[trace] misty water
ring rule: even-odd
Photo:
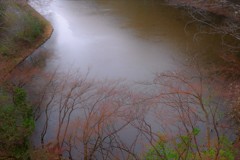
[[[43,72],[58,70],[58,72],[68,72],[74,70],[78,70],[83,74],[89,72],[89,77],[100,80],[108,79],[113,80],[120,79],[124,80],[128,83],[151,80],[153,79],[155,73],[161,73],[167,71],[172,71],[182,68],[189,58],[195,56],[199,57],[200,63],[206,64],[216,62],[215,54],[222,50],[221,39],[219,36],[197,34],[199,25],[188,23],[193,20],[186,10],[168,5],[161,0],[70,0],[30,0],[29,3],[47,19],[50,21],[54,29],[52,37],[33,54],[39,55],[44,54],[45,56],[41,66]],[[39,132],[41,132],[42,122],[36,122],[36,129],[33,141],[38,141]],[[51,139],[52,134],[50,131],[47,139]],[[131,133],[122,132],[130,137]],[[53,121],[49,124],[55,125]]]
[[[53,34],[49,41],[40,48],[37,52],[49,52],[51,57],[46,63],[45,70],[50,70],[56,68],[65,71],[72,69],[79,69],[84,72],[89,69],[91,70],[91,75],[96,78],[118,79],[119,78],[134,81],[148,80],[152,78],[153,73],[171,70],[182,65],[187,59],[189,55],[201,55],[202,57],[212,55],[221,48],[221,41],[216,37],[203,35],[194,39],[193,35],[196,33],[197,29],[194,25],[185,26],[191,19],[186,11],[168,6],[161,1],[146,1],[142,0],[138,1],[134,0],[128,1],[109,1],[101,0],[97,1],[81,0],[47,0],[35,1],[33,0],[29,3],[34,7],[52,23],[54,30]]]

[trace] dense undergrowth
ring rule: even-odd
[[[29,137],[34,129],[34,119],[32,113],[32,107],[27,103],[26,98],[26,93],[23,89],[19,88],[15,88],[11,94],[2,90],[0,92],[0,159],[29,159]]]

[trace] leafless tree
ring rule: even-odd
[[[231,126],[227,124],[224,120],[225,117],[220,115],[227,110],[224,106],[230,105],[222,98],[226,95],[223,94],[224,86],[220,81],[217,82],[215,78],[206,74],[206,71],[202,69],[195,63],[191,65],[192,71],[187,72],[186,70],[181,71],[161,73],[156,75],[155,79],[151,82],[144,84],[157,91],[154,93],[150,93],[149,100],[156,104],[154,112],[157,119],[158,124],[162,126],[161,133],[167,137],[168,141],[172,141],[176,151],[181,159],[185,159],[189,151],[195,152],[199,159],[206,159],[202,153],[207,147],[210,151],[211,147],[216,151],[214,157],[216,160],[220,158],[220,150],[222,149],[221,138],[223,136],[227,136],[227,130],[231,130]],[[149,145],[154,148],[159,157],[164,159],[165,155],[155,147],[156,143],[161,139],[161,135],[159,138],[159,133],[153,130],[150,123],[143,119],[137,127],[148,137]],[[176,142],[174,139],[180,135],[187,135],[192,143],[186,144],[186,150],[182,150],[176,147]],[[193,134],[196,129],[200,129],[201,134]],[[194,143],[194,147],[190,145]]]
[[[43,127],[40,136],[42,148],[48,147],[58,153],[59,157],[66,156],[70,159],[76,159],[76,157],[86,159],[111,159],[120,157],[138,159],[138,155],[134,152],[138,136],[131,142],[125,142],[123,136],[120,132],[124,132],[125,128],[129,127],[133,121],[137,119],[139,111],[143,103],[139,103],[138,96],[128,90],[127,86],[121,85],[119,81],[105,82],[96,81],[88,79],[88,74],[80,77],[78,73],[70,74],[70,73],[62,75],[56,73],[48,75],[46,83],[39,85],[42,87],[36,95],[38,96],[35,106],[37,111],[36,120],[42,121]],[[53,139],[50,140],[46,137],[49,132],[53,133]]]
[[[172,143],[180,157],[184,159],[189,152],[195,152],[199,159],[205,159],[202,151],[207,148],[213,148],[217,151],[214,156],[214,159],[218,159],[220,155],[220,150],[223,147],[219,138],[226,133],[224,132],[232,128],[225,124],[221,116],[221,111],[224,110],[225,102],[222,97],[226,95],[222,91],[223,85],[218,85],[222,81],[216,82],[215,78],[206,74],[204,70],[196,63],[192,63],[190,68],[194,70],[169,72],[158,74],[152,82],[145,82],[146,90],[142,93],[131,92],[128,86],[123,85],[118,81],[107,81],[103,82],[89,79],[88,74],[82,76],[77,72],[70,72],[66,74],[56,72],[33,76],[35,80],[34,86],[25,86],[28,88],[34,88],[36,93],[30,91],[35,109],[35,113],[37,122],[41,128],[39,135],[39,142],[42,149],[54,154],[59,158],[64,157],[71,159],[141,159],[141,154],[147,150],[147,146],[153,147],[159,157],[164,159],[165,155],[156,148],[156,144],[163,139]],[[192,141],[185,144],[186,149],[182,150],[176,147],[176,138],[180,135],[188,135]],[[18,76],[20,80],[14,78],[15,85],[23,86],[25,79]],[[130,134],[129,129],[135,133],[131,141],[127,141],[124,137]],[[140,144],[144,144],[144,150],[138,151],[136,149]],[[197,127],[201,129],[200,135],[193,134]]]

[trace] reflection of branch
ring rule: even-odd
[[[189,144],[184,142],[186,147],[184,150],[178,150],[177,146],[174,147],[179,156],[183,158],[190,152],[195,153],[200,159],[204,159],[202,152],[203,148],[205,149],[209,149],[213,147],[216,149],[216,154],[214,154],[215,159],[218,159],[220,155],[219,154],[221,144],[220,140],[220,136],[225,134],[219,130],[219,118],[217,114],[220,108],[219,103],[219,96],[225,96],[220,94],[224,88],[223,86],[218,86],[215,81],[216,77],[208,75],[204,76],[208,73],[204,73],[204,71],[197,63],[190,63],[194,66],[189,66],[197,71],[189,73],[183,69],[183,71],[173,72],[169,72],[157,74],[151,85],[151,82],[145,83],[149,86],[152,85],[154,89],[158,88],[159,91],[154,94],[149,94],[154,101],[157,105],[157,107],[161,109],[162,115],[158,115],[159,119],[159,123],[162,122],[161,117],[168,123],[172,123],[172,117],[175,117],[173,124],[164,127],[175,132],[176,128],[179,129],[178,135],[186,135],[190,138],[191,142]],[[204,134],[207,140],[202,140],[202,142],[197,138],[198,134],[197,130],[199,126],[205,126],[200,128],[202,130],[203,128],[204,132],[200,135]],[[157,154],[158,151],[154,148],[151,138],[146,137],[150,144]],[[148,133],[149,135],[153,135],[150,127],[147,132],[142,129],[141,133]],[[217,145],[213,144],[212,137],[213,133],[216,137],[216,141]],[[165,118],[168,116],[164,113],[168,112],[172,116],[169,118]],[[170,134],[167,131],[166,134]],[[205,146],[201,145],[208,144]]]
[[[187,27],[191,25],[191,24],[198,23],[201,25],[204,25],[209,27],[210,31],[205,28],[204,29],[200,28],[199,32],[195,33],[193,39],[196,40],[197,36],[201,34],[212,34],[210,35],[216,34],[221,35],[222,40],[222,44],[230,48],[235,49],[239,49],[240,47],[238,44],[234,45],[230,44],[227,44],[225,38],[226,36],[234,38],[236,41],[240,41],[240,25],[235,22],[231,22],[230,20],[226,20],[222,23],[224,24],[218,24],[214,23],[214,20],[212,20],[207,17],[208,15],[208,13],[202,11],[197,9],[189,9],[189,14],[193,19],[186,24],[184,28],[184,31],[187,32]]]
[[[136,98],[138,96],[134,96],[124,87],[119,87],[118,82],[110,82],[106,84],[98,82],[97,84],[90,80],[85,76],[81,77],[75,76],[70,73],[66,76],[62,77],[55,72],[54,74],[49,74],[50,79],[44,79],[47,81],[40,91],[40,101],[37,106],[44,114],[38,116],[45,116],[43,128],[41,132],[41,139],[42,147],[44,147],[44,140],[47,133],[50,128],[49,123],[53,116],[58,118],[56,126],[55,141],[53,148],[58,150],[60,158],[65,152],[71,160],[75,157],[73,150],[80,150],[84,159],[94,159],[101,152],[103,159],[113,159],[110,157],[116,157],[115,152],[121,152],[123,157],[127,155],[138,159],[134,152],[138,138],[134,139],[130,147],[124,142],[122,140],[118,134],[131,124],[130,123],[136,118],[136,115],[138,115],[131,106],[136,106],[140,105]],[[136,113],[135,115],[129,113]]]
[[[156,145],[163,140],[164,144],[167,140],[162,137],[148,118],[149,110],[156,107],[156,113],[152,118],[157,120],[157,126],[162,128],[160,132],[165,135],[170,135],[169,131],[174,131],[180,138],[185,147],[181,150],[176,146],[172,147],[182,159],[185,159],[190,152],[194,152],[199,159],[203,159],[202,154],[203,147],[197,136],[196,130],[201,124],[206,130],[200,135],[206,135],[207,139],[203,143],[207,143],[207,147],[216,147],[217,152],[214,156],[218,159],[220,148],[220,134],[217,120],[218,103],[214,103],[213,94],[208,87],[212,81],[205,77],[203,71],[197,63],[192,68],[198,70],[194,75],[184,72],[168,72],[161,74],[157,74],[153,82],[145,83],[150,87],[154,87],[154,94],[149,88],[150,96],[141,97],[137,94],[130,92],[127,88],[122,86],[115,82],[96,82],[87,78],[87,76],[80,77],[70,73],[66,76],[61,77],[56,72],[48,77],[47,82],[43,85],[40,96],[38,106],[42,112],[44,117],[44,125],[41,134],[41,142],[43,147],[46,135],[51,131],[55,129],[54,137],[55,141],[52,143],[58,152],[59,156],[65,155],[72,159],[76,157],[76,152],[80,153],[80,158],[85,159],[139,159],[136,150],[140,141],[144,141],[144,145],[148,145],[156,152],[156,156],[163,159],[166,157],[167,145],[162,148],[164,152],[160,151]],[[133,129],[135,137],[129,143],[123,138],[123,133],[128,131],[128,128]],[[213,146],[210,135],[212,127],[216,134],[218,146]],[[49,121],[57,118],[55,126],[50,126]],[[169,142],[177,143],[175,138],[169,136]],[[187,142],[183,140],[183,135],[187,135],[189,139]],[[165,127],[161,119],[162,117],[167,122]],[[167,114],[171,115],[172,119],[168,119]],[[157,115],[162,110],[163,114]]]

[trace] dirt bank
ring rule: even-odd
[[[50,38],[53,31],[53,29],[50,23],[43,17],[30,6],[28,4],[24,4],[22,7],[22,9],[29,13],[35,18],[36,18],[44,24],[44,28],[42,33],[41,34],[41,35],[36,38],[33,43],[25,45],[18,45],[17,48],[17,54],[13,55],[14,56],[5,57],[1,55],[0,56],[0,84],[6,80],[9,74],[13,71],[16,66],[22,62],[30,55],[39,47]]]

